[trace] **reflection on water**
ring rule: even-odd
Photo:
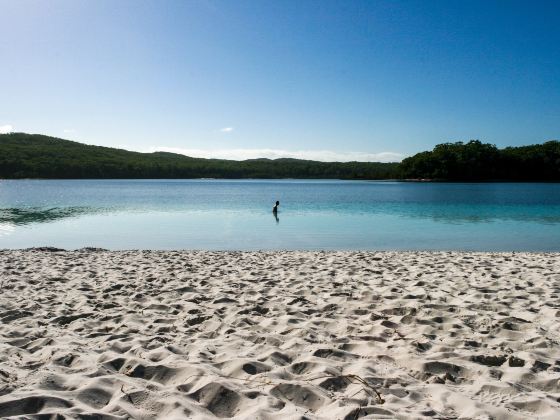
[[[47,223],[56,221],[62,219],[81,216],[91,214],[108,212],[106,209],[89,207],[71,207],[57,208],[8,208],[0,209],[0,225],[8,226],[12,225],[21,226],[37,223]]]
[[[334,206],[328,209],[312,208],[291,210],[288,203],[285,213],[294,215],[307,216],[322,214],[343,218],[348,215],[371,216],[386,214],[405,218],[430,219],[436,222],[449,224],[490,223],[496,221],[512,221],[531,222],[548,225],[560,224],[560,206],[548,206],[548,208],[512,207],[504,206],[500,207],[476,206],[463,207],[444,205],[435,206],[417,205],[374,205],[369,208],[362,206]],[[165,208],[155,205],[140,208],[128,207],[118,207],[108,208],[102,207],[80,206],[42,208],[38,207],[18,208],[0,208],[0,224],[22,226],[37,223],[47,223],[59,220],[97,214],[134,213],[140,213],[147,214],[151,213],[172,212],[189,214],[212,211],[222,211],[230,214],[261,213],[264,209],[244,209],[240,208],[212,209],[184,208],[180,206],[173,208]],[[278,213],[272,212],[275,221],[279,223]]]
[[[0,223],[0,237],[9,235],[15,231],[15,226],[9,223]]]
[[[509,221],[530,222],[547,225],[556,224],[560,224],[560,206],[536,207],[522,206],[524,207],[500,206],[479,206],[481,205],[462,208],[454,206],[410,206],[411,208],[402,208],[395,209],[392,213],[402,217],[426,219],[430,219],[436,222],[452,224],[490,223],[498,221]]]
[[[560,184],[427,184],[380,182],[306,181],[249,181],[87,180],[83,181],[0,181],[0,248],[50,245],[80,247],[85,246],[145,248],[248,249],[280,248],[285,249],[491,249],[560,250]],[[279,213],[273,213],[274,223],[270,219],[270,206],[279,197],[283,204],[283,223],[279,225]]]

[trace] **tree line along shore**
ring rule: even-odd
[[[398,163],[364,162],[326,162],[292,159],[254,159],[241,161],[195,158],[167,152],[142,153],[113,148],[88,145],[72,141],[36,134],[10,133],[0,135],[0,178],[7,179],[35,178],[40,179],[150,179],[213,178],[236,179],[252,178],[275,179],[287,178],[320,179],[470,181],[560,181],[560,141],[550,141],[540,144],[499,149],[494,145],[475,141],[438,144],[432,151],[420,152]]]

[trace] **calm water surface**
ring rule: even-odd
[[[92,246],[114,249],[319,249],[387,249],[560,251],[560,184],[493,183],[489,184],[451,183],[417,183],[346,181],[254,180],[242,181],[220,180],[77,180],[55,181],[19,180],[0,182],[0,248],[21,248],[47,245],[70,249]],[[270,210],[277,199],[281,204],[277,220]]]

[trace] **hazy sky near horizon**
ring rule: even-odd
[[[0,130],[47,134],[88,143],[143,151],[168,150],[206,157],[252,158],[289,156],[328,160],[396,160],[443,142],[476,139],[502,146],[538,143],[560,137],[560,1],[437,1],[433,0],[411,1],[222,1],[0,0]]]

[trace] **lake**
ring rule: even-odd
[[[353,250],[466,250],[489,251],[560,251],[560,183],[427,183],[311,180],[0,180],[0,248],[18,248],[49,246],[73,249],[89,246],[113,249],[197,249],[223,250],[296,249]],[[281,202],[277,219],[271,210],[276,199]]]

